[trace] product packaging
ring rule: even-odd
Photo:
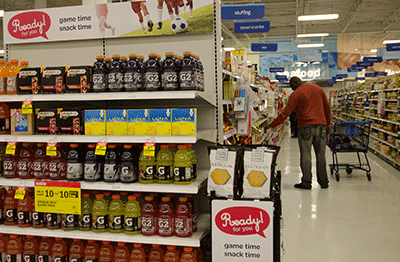
[[[149,135],[149,130],[148,132],[149,124],[149,114],[147,109],[144,109],[140,110],[127,110],[128,118],[128,135]]]
[[[85,135],[105,135],[106,133],[106,110],[101,109],[99,110],[85,110],[84,114],[85,126],[84,124],[85,130]]]
[[[72,66],[70,67],[66,67],[66,84],[67,92],[70,93],[87,93],[92,91],[92,86],[90,81],[92,72],[90,66]]]
[[[51,109],[53,108],[46,109],[36,108],[35,111],[35,119],[36,133],[39,134],[46,134],[55,135],[57,132],[57,126],[56,122],[57,116],[57,109],[55,108]]]
[[[152,135],[171,135],[171,110],[169,109],[150,109],[149,112],[149,134]]]
[[[42,67],[41,70],[41,93],[53,93],[51,94],[58,93],[56,94],[64,93],[65,87],[65,67]]]
[[[172,109],[172,125],[171,129],[172,135],[188,135],[193,136],[197,134],[197,110],[196,108],[193,108],[189,109]]]
[[[107,110],[106,115],[106,134],[109,135],[127,135],[127,130],[128,126],[127,119],[127,110],[125,109],[117,109],[115,110]]]
[[[17,90],[18,94],[38,94],[40,90],[40,68],[22,68],[19,72],[17,76]]]
[[[58,130],[60,134],[67,134],[78,135],[83,134],[82,112],[83,111],[79,108],[58,108],[57,113],[57,124]]]
[[[11,134],[16,135],[32,135],[34,132],[34,115],[32,114],[22,114],[21,110],[19,109],[11,109]]]

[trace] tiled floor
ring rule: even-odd
[[[282,170],[282,192],[284,227],[284,242],[285,254],[282,261],[295,262],[321,262],[330,261],[334,262],[383,261],[400,261],[400,172],[389,165],[371,153],[368,154],[372,170],[371,175],[373,179],[369,182],[364,171],[357,170],[348,176],[344,170],[340,172],[340,182],[336,181],[329,173],[330,185],[329,189],[321,189],[316,180],[315,173],[315,159],[313,155],[313,183],[312,190],[296,189],[292,186],[300,181],[301,175],[299,164],[299,151],[297,141],[286,134],[281,144],[281,151],[278,158],[278,170]],[[356,153],[351,154],[339,154],[339,162],[352,163],[356,158]],[[332,163],[331,151],[327,147],[327,164]]]

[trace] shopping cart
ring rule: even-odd
[[[331,175],[335,174],[337,182],[340,180],[339,171],[341,169],[346,169],[347,174],[351,174],[353,169],[358,169],[366,171],[366,174],[369,181],[371,180],[371,175],[370,173],[371,169],[367,155],[371,121],[356,121],[352,122],[340,121],[335,123],[327,140],[327,145],[331,148],[332,154],[333,164],[329,165],[330,169]],[[340,164],[339,165],[337,153],[349,153],[356,152],[358,157],[358,163],[350,164],[352,163]],[[363,154],[366,162],[362,162],[362,158],[359,156]]]

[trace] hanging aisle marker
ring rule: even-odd
[[[26,192],[26,187],[24,186],[18,186],[16,191],[15,194],[14,199],[16,199],[23,200]]]
[[[144,156],[154,157],[155,155],[155,143],[153,142],[146,142],[144,146],[143,153]]]
[[[57,143],[47,143],[46,151],[46,155],[49,156],[57,156]]]
[[[17,142],[9,141],[7,144],[6,148],[6,152],[5,154],[11,155],[15,155],[16,150],[16,146]]]
[[[33,112],[32,101],[24,101],[22,104],[22,108],[21,113],[24,114],[33,114]]]
[[[107,142],[98,142],[96,146],[95,153],[95,155],[99,155],[104,156],[106,153],[107,146]]]

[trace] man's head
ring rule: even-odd
[[[297,88],[298,87],[304,84],[302,80],[300,78],[296,77],[292,77],[289,82],[290,86],[293,89],[291,90],[296,90]]]

